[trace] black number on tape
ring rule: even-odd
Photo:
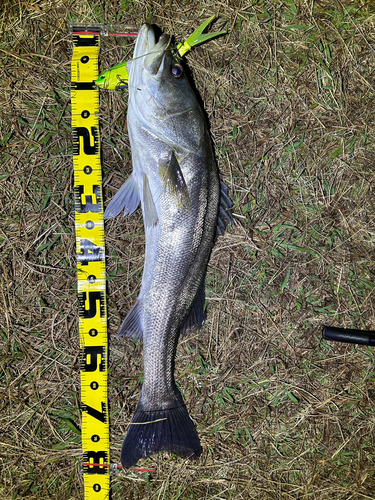
[[[87,372],[95,372],[99,368],[100,373],[105,371],[105,348],[102,346],[86,346],[81,351],[81,370]],[[100,355],[100,363],[98,363],[98,358]]]
[[[104,260],[104,254],[103,247],[98,246],[93,243],[87,239],[80,239],[80,246],[81,252],[77,254],[77,259],[79,263],[83,266],[87,265],[91,262],[96,262]]]
[[[86,404],[82,403],[81,404],[82,411],[86,412],[91,416],[99,421],[103,423],[107,423],[107,408],[105,403],[101,401],[102,411],[102,412],[99,411]]]
[[[89,292],[82,292],[78,293],[79,309],[79,317],[86,319],[90,319],[94,318],[97,314],[97,301],[100,301],[100,317],[104,317],[105,313],[104,306],[104,292],[100,291],[91,291]],[[86,309],[86,302],[88,298],[89,303],[89,307],[90,308]]]
[[[106,451],[88,451],[83,454],[83,459],[85,464],[91,463],[96,464],[100,464],[107,465],[107,467],[96,465],[91,466],[87,465],[84,465],[84,472],[90,474],[104,474],[108,473],[108,455]]]
[[[93,170],[91,166],[87,165],[86,165],[83,170],[86,175],[87,175],[91,174]]]
[[[76,212],[83,213],[99,213],[102,209],[102,205],[100,193],[100,185],[92,185],[93,194],[85,194],[85,185],[79,185],[74,188],[75,190],[75,206]],[[93,196],[96,198],[96,202],[93,201]],[[84,203],[83,200],[83,195],[84,197]]]
[[[77,127],[73,128],[72,132],[73,138],[73,155],[79,155],[81,151],[80,138],[81,136],[83,139],[83,150],[86,155],[94,155],[98,154],[99,150],[98,131],[97,127],[92,126],[91,128],[90,126],[91,134],[87,127]]]

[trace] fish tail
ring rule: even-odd
[[[181,406],[169,409],[146,411],[139,408],[139,404],[129,428],[122,447],[121,458],[122,465],[127,468],[131,467],[141,458],[145,458],[152,454],[161,451],[165,451],[177,454],[183,457],[199,457],[202,450],[197,432],[185,406]]]

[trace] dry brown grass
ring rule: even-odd
[[[0,7],[1,38],[0,47],[0,116],[1,380],[1,465],[0,496],[5,499],[83,499],[80,471],[79,382],[72,153],[69,88],[71,47],[66,21],[101,21],[137,26],[147,20],[182,39],[211,14],[221,14],[216,29],[225,22],[230,34],[193,51],[187,58],[210,123],[218,163],[233,199],[236,224],[218,242],[212,255],[207,278],[208,320],[202,332],[189,335],[179,343],[176,375],[198,428],[204,451],[197,463],[159,454],[145,462],[157,470],[148,480],[135,472],[112,479],[114,499],[374,499],[375,359],[372,348],[328,344],[320,339],[323,324],[375,329],[374,298],[374,46],[374,2],[361,1],[231,1],[101,2],[49,0],[26,2],[3,0]],[[108,222],[106,234],[109,297],[111,438],[112,461],[117,461],[126,427],[138,400],[142,370],[142,348],[128,340],[115,341],[115,331],[139,292],[144,250],[143,225],[140,210],[130,217]],[[125,128],[127,94],[103,93],[101,97],[101,126],[105,199],[109,199],[131,171],[130,150]],[[131,57],[133,41],[102,39],[101,68],[106,68]]]

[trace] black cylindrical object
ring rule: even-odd
[[[366,345],[371,346],[375,346],[375,331],[367,331],[363,330],[347,329],[327,326],[323,328],[323,338],[327,340],[349,343]]]

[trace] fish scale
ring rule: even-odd
[[[132,153],[133,173],[112,200],[105,213],[106,219],[115,216],[124,210],[124,214],[131,214],[141,201],[146,234],[146,254],[141,290],[136,302],[121,326],[118,336],[126,335],[137,340],[143,339],[144,379],[141,395],[122,447],[121,460],[124,467],[131,467],[141,458],[163,450],[178,454],[184,457],[198,457],[202,451],[199,438],[174,379],[175,354],[180,332],[202,327],[205,317],[204,280],[210,253],[216,237],[232,219],[228,210],[231,206],[226,187],[220,180],[208,131],[202,111],[183,71],[180,58],[176,59],[172,53],[169,36],[162,35],[156,43],[153,27],[144,24],[138,34],[133,59],[127,63],[129,74],[128,129]]]

